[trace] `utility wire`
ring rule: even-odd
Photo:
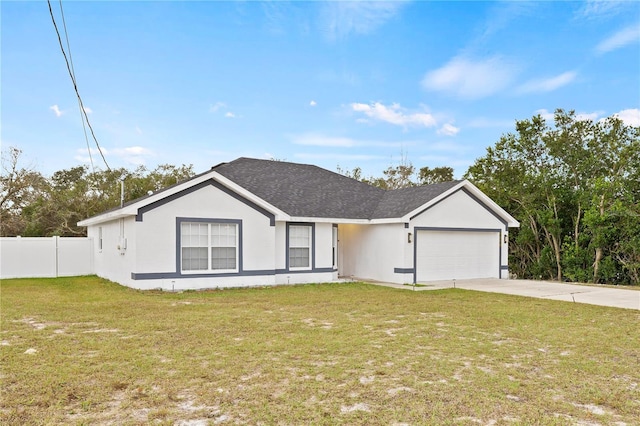
[[[71,71],[73,75],[73,79],[75,82],[75,72],[67,29],[66,22],[62,5],[62,0],[59,0],[59,3],[63,26],[67,48],[69,55],[69,60],[71,67]],[[79,111],[83,128],[84,135],[87,147],[87,151],[89,156],[92,172],[95,173],[95,168],[89,143],[85,121],[82,111],[82,107],[80,102],[78,102]]]
[[[100,154],[108,170],[111,171],[109,166],[100,147],[90,122],[82,100],[77,87],[76,81],[64,48],[60,33],[58,29],[52,9],[50,0],[47,0],[48,5],[50,14],[58,39],[61,50],[64,57],[68,72],[72,81],[77,98],[81,108],[81,112],[83,115],[90,130],[90,132]]]

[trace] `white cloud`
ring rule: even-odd
[[[236,115],[232,112],[228,112],[223,115],[227,118],[236,118]]]
[[[422,80],[422,87],[428,90],[445,92],[463,98],[475,99],[490,96],[506,88],[518,72],[517,66],[501,57],[496,56],[481,60],[475,61],[459,56],[454,58],[440,68],[428,72]]]
[[[318,103],[314,100],[311,100],[309,104],[311,107],[315,107],[317,104]]]
[[[623,110],[615,114],[614,115],[625,123],[626,125],[636,127],[640,126],[640,109],[634,108],[636,109],[629,109]]]
[[[585,121],[589,120],[594,121],[604,113],[603,111],[595,111],[589,113],[585,112],[577,113],[575,115],[575,119],[579,121]],[[543,118],[549,123],[552,124],[555,116],[553,112],[549,112],[548,110],[544,109],[539,109],[535,111],[535,115],[539,115]]]
[[[89,151],[94,160],[99,158],[100,154],[97,148],[92,148],[88,151],[86,148],[76,149],[76,154],[74,157],[74,159],[82,163],[90,164],[91,158],[89,155]],[[102,154],[107,156],[108,154],[106,149],[102,148]]]
[[[604,113],[601,111],[594,111],[596,112],[586,113],[576,113],[575,118],[579,121],[589,121],[587,120],[595,121],[598,117],[602,115]]]
[[[88,114],[92,114],[93,112],[94,111],[90,108],[85,106],[84,109],[83,107],[85,113]]]
[[[391,19],[395,17],[402,8],[408,2],[402,1],[391,1],[387,2],[377,1],[336,1],[323,3],[322,21],[321,26],[329,40],[343,39],[347,37],[351,34],[367,34],[371,33]]]
[[[360,112],[373,119],[386,122],[403,127],[416,126],[432,127],[438,125],[435,119],[430,113],[406,113],[404,108],[396,103],[387,106],[378,102],[369,104],[357,103],[351,103],[351,109],[356,112]]]
[[[577,73],[573,71],[569,71],[558,75],[544,79],[536,79],[528,81],[516,89],[516,92],[522,94],[529,93],[548,92],[553,91],[570,83],[575,80]]]
[[[439,130],[438,128],[437,134],[441,135],[450,136],[454,136],[461,130],[449,123],[445,123]]]
[[[225,103],[221,102],[216,102],[216,103],[210,106],[209,108],[209,112],[215,113],[222,108],[226,108],[227,107]]]
[[[151,154],[151,151],[146,148],[138,146],[131,146],[133,147],[129,147],[114,149],[113,152],[117,155],[147,155]]]
[[[554,113],[549,111],[545,109],[539,109],[535,111],[535,115],[540,115],[545,121],[552,122],[554,119]]]
[[[110,154],[119,157],[126,162],[135,165],[141,165],[145,164],[146,158],[153,155],[152,151],[146,148],[138,146],[131,146],[133,147],[118,148],[111,151]]]
[[[600,42],[596,47],[596,52],[602,54],[618,49],[630,44],[640,41],[640,22],[620,30],[614,34]]]
[[[64,111],[60,110],[59,106],[56,104],[53,105],[48,108],[53,111],[56,116],[57,117],[61,117],[64,113]]]
[[[584,5],[576,12],[576,17],[589,19],[598,18],[607,18],[619,14],[626,6],[630,5],[632,6],[634,2],[626,0],[619,1],[613,0],[589,0],[580,4]]]
[[[128,147],[111,149],[101,148],[102,153],[105,157],[118,158],[129,164],[136,165],[144,165],[147,158],[154,155],[152,151],[146,148],[139,146]],[[89,163],[91,159],[86,148],[77,149],[77,155],[73,158],[83,163]],[[100,155],[100,153],[97,148],[91,148],[90,152],[95,164]]]
[[[410,141],[396,142],[361,140],[357,140],[346,137],[335,137],[314,133],[305,133],[307,134],[293,135],[291,138],[292,144],[308,146],[333,147],[347,148],[358,147],[403,147],[408,145],[412,145],[415,143]]]

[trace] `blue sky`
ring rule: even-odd
[[[140,164],[153,168],[159,164],[193,164],[196,173],[237,157],[272,158],[319,165],[328,169],[361,167],[366,175],[377,175],[404,156],[417,167],[452,166],[457,178],[506,132],[514,131],[514,120],[550,114],[557,108],[571,109],[592,120],[616,114],[631,125],[640,126],[640,2],[364,2],[102,2],[62,1],[78,87],[95,133],[110,166],[133,168]],[[11,145],[23,149],[23,161],[45,174],[89,162],[79,108],[45,1],[19,2],[1,1],[1,140],[3,149]],[[95,167],[106,168],[89,139]],[[59,1],[51,1],[58,25],[62,27]]]

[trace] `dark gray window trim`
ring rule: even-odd
[[[315,268],[308,270],[292,270],[292,271],[285,269],[277,269],[275,270],[275,274],[279,275],[288,274],[293,274],[316,273],[322,273],[337,272],[337,269],[335,269],[331,267],[326,267],[322,268]]]
[[[462,191],[483,207],[486,210],[502,223],[505,227],[506,230],[508,230],[508,224],[506,220],[501,217],[467,189],[462,187],[443,198],[426,208],[422,210],[409,219],[412,220],[426,211],[432,208],[441,202],[445,200],[459,191]]]
[[[183,275],[179,273],[172,272],[160,273],[131,273],[131,279],[136,280],[174,279],[205,278],[245,277],[252,276],[270,276],[286,274],[315,273],[324,273],[337,272],[337,269],[329,268],[317,268],[313,270],[305,270],[287,271],[286,269],[266,270],[245,270],[239,273],[224,273],[214,274],[210,273],[204,274],[188,274]]]
[[[410,274],[414,273],[414,268],[394,268],[394,273],[401,274]]]
[[[275,226],[275,215],[271,213],[249,200],[241,196],[213,179],[205,181],[174,194],[142,207],[138,209],[136,217],[136,222],[142,222],[144,213],[157,208],[172,201],[194,192],[210,185],[220,190],[226,194],[241,202],[269,218],[270,222],[270,226]]]
[[[195,274],[182,274],[174,272],[158,273],[131,273],[131,278],[135,280],[172,279],[209,278],[240,277],[247,276],[273,276],[276,270],[253,270],[245,271],[247,270],[237,273],[217,273]]]
[[[243,241],[242,220],[230,219],[208,218],[194,218],[176,217],[176,272],[182,276],[191,276],[191,273],[187,274],[182,273],[181,264],[181,224],[185,222],[212,223],[227,223],[236,224],[238,228],[238,245],[237,249],[238,253],[238,272],[230,272],[229,275],[236,275],[243,272]],[[214,276],[220,276],[225,273],[214,273],[210,272],[206,274]]]
[[[501,229],[497,228],[461,228],[439,227],[414,227],[414,237],[413,260],[414,265],[413,278],[413,283],[417,283],[417,252],[419,233],[418,231],[434,231],[457,232],[497,232],[499,239],[501,236]],[[499,241],[498,277],[501,277],[502,257],[502,245],[500,240]]]
[[[338,224],[332,224],[332,233],[331,238],[332,242],[332,268],[337,271],[338,259],[338,245],[339,235],[338,231],[339,227]],[[334,244],[333,237],[333,231],[335,228],[336,235],[335,248],[333,245]]]
[[[314,272],[316,271],[315,260],[315,223],[303,222],[286,222],[286,233],[285,237],[286,241],[286,266],[285,270],[287,273]],[[290,226],[311,226],[311,250],[310,254],[311,268],[309,269],[298,269],[291,271],[290,268],[290,264],[289,251],[290,247],[289,243],[290,239]]]

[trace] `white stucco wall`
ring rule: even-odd
[[[393,269],[404,266],[405,245],[407,245],[404,224],[400,223],[393,224],[360,225],[346,224],[340,224],[338,230],[340,242],[339,247],[341,251],[340,258],[342,263],[339,267],[341,275],[365,279],[402,283],[404,278],[400,275],[395,273]]]
[[[94,240],[93,246],[95,271],[98,276],[126,285],[132,285],[131,274],[135,267],[136,253],[136,234],[135,219],[132,217],[122,219],[117,219],[97,225],[88,227],[87,235]],[[99,228],[102,227],[102,250],[99,246]],[[126,249],[120,249],[122,238],[126,239]]]
[[[434,206],[423,212],[410,222],[410,226],[451,227],[478,228],[500,228],[504,229],[504,224],[480,204],[463,191],[458,191]]]
[[[275,262],[275,269],[282,270],[286,268],[286,231],[287,223],[282,221],[277,221],[275,227],[275,250],[274,254]]]
[[[214,186],[207,186],[184,195],[143,213],[141,222],[132,217],[125,219],[125,235],[127,239],[127,249],[122,252],[115,247],[120,243],[121,221],[116,220],[89,227],[88,232],[96,241],[95,266],[97,275],[134,288],[176,290],[252,286],[337,281],[337,272],[317,271],[286,271],[287,248],[286,241],[286,222],[278,221],[272,227],[270,217]],[[180,272],[177,262],[177,218],[190,219],[220,219],[241,220],[242,240],[241,246],[242,270],[236,275],[189,276]],[[330,268],[332,264],[332,225],[327,223],[315,224],[314,252],[316,268]],[[102,226],[103,250],[98,249],[98,230]]]
[[[503,223],[483,206],[463,191],[458,191],[452,195],[420,214],[410,221],[410,230],[415,236],[415,227],[424,227],[460,228],[483,229],[500,229],[501,253],[501,265],[508,265],[508,243],[504,242],[504,235],[508,233]],[[413,268],[413,242],[409,252],[405,254],[405,263],[407,268]],[[501,278],[508,278],[508,270],[501,270]]]
[[[137,222],[138,232],[138,260],[135,273],[145,273],[176,272],[176,218],[223,219],[242,220],[242,255],[244,271],[267,270],[275,270],[274,257],[269,255],[273,250],[275,239],[274,227],[270,226],[270,219],[255,209],[212,186],[207,186],[147,212],[143,214],[143,222]]]
[[[330,223],[315,223],[315,258],[316,256],[315,264],[316,268],[331,268],[333,263],[332,254],[332,231],[333,225]]]

